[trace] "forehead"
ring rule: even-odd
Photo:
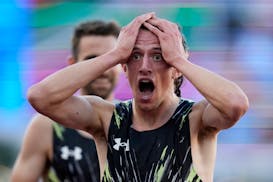
[[[111,50],[115,45],[117,40],[115,36],[110,35],[108,36],[103,36],[91,35],[89,36],[84,36],[80,39],[78,52],[78,56],[79,60],[80,60],[85,57],[91,55],[101,55]]]
[[[146,45],[144,46],[156,46],[156,47],[160,46],[160,44],[159,40],[157,36],[151,32],[147,30],[140,29],[139,33],[137,37],[135,45],[137,47]]]

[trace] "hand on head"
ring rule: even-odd
[[[139,29],[144,22],[154,17],[155,17],[155,13],[151,12],[152,13],[149,13],[138,16],[131,21],[128,25],[122,28],[118,38],[118,42],[116,48],[115,48],[121,58],[121,62],[119,63],[126,63],[127,61],[127,59],[130,55],[134,47],[135,42],[139,31]]]
[[[179,30],[178,25],[174,23],[164,19],[156,18],[158,17],[154,17],[144,22],[143,24],[146,28],[152,32],[158,37],[162,51],[162,55],[165,61],[169,64],[173,66],[174,66],[174,62],[178,60],[181,60],[181,58],[187,58],[187,53],[183,46],[182,41],[182,36]]]
[[[133,19],[127,26],[123,27],[121,31],[118,39],[118,43],[116,49],[118,52],[121,59],[120,63],[126,63],[128,58],[133,50],[139,31],[140,27],[143,25],[150,31],[156,35],[159,39],[162,51],[162,55],[165,61],[169,64],[173,66],[175,61],[180,60],[188,57],[188,53],[184,48],[182,42],[182,36],[179,30],[178,25],[165,19],[163,19],[156,17],[154,12],[150,13],[144,14]]]

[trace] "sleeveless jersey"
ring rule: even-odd
[[[95,143],[93,139],[82,136],[77,130],[64,127],[57,123],[53,123],[53,159],[50,164],[51,166],[48,175],[48,180],[51,182],[100,182],[100,172],[98,158]]]
[[[180,181],[182,182],[201,181],[201,180],[192,167],[189,121],[188,116],[191,111],[193,102],[181,99],[179,104],[172,116],[164,125],[156,129],[142,132],[137,131],[131,128],[132,122],[132,101],[122,102],[116,105],[111,121],[109,129],[108,140],[107,165],[104,172],[103,181],[108,182],[165,182],[169,181],[174,182]]]

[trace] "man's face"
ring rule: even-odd
[[[158,106],[172,95],[174,91],[173,80],[174,69],[167,64],[162,56],[162,53],[159,41],[156,35],[155,35],[149,31],[141,29],[139,33],[133,50],[131,55],[128,60],[125,70],[127,73],[128,79],[133,91],[134,99],[136,103],[141,109],[150,110],[157,108]]]
[[[91,35],[93,36],[85,36],[81,38],[79,45],[79,47],[78,62],[98,56],[99,56],[111,50],[115,45],[117,40],[116,37],[112,36],[95,36]],[[82,89],[83,93],[83,94],[90,95],[96,95],[101,97],[104,99],[108,99],[108,98],[113,91],[116,85],[119,74],[118,68],[117,66],[110,69],[105,72],[95,80],[91,82]]]

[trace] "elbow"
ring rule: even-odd
[[[245,94],[241,94],[243,95],[236,96],[231,99],[229,105],[230,109],[229,118],[233,126],[245,113],[246,113],[249,107],[249,102],[247,96]]]
[[[35,109],[39,112],[43,113],[43,111],[49,103],[49,98],[45,88],[38,84],[36,84],[32,86],[28,89],[27,96],[27,98],[29,102],[32,106]]]

